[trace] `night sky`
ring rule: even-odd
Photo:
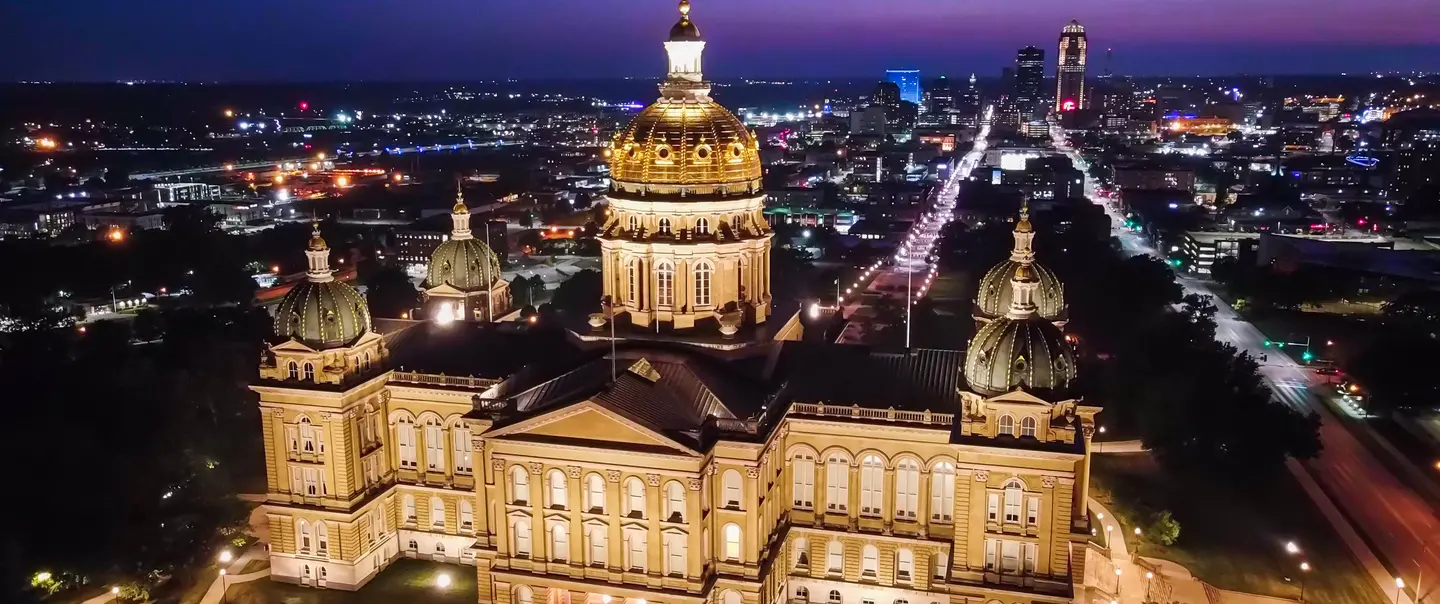
[[[454,80],[655,76],[663,72],[662,39],[678,15],[672,0],[172,0],[6,0],[0,15],[0,79],[112,81],[122,79],[214,81],[315,80]],[[707,41],[706,74],[716,77],[876,77],[886,68],[911,67],[932,74],[995,76],[1019,47],[1032,43],[1045,49],[1050,64],[1060,27],[1073,17],[1088,27],[1093,73],[1100,73],[1105,47],[1113,47],[1115,71],[1127,74],[1323,73],[1421,69],[1440,72],[1440,0],[790,0],[694,0],[694,17]]]

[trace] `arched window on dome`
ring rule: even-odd
[[[999,435],[1014,436],[1015,434],[1015,421],[1013,416],[1007,414],[1001,416],[997,422]]]
[[[308,362],[303,365],[304,375],[304,379],[312,381],[314,380],[314,368],[313,364]]]
[[[742,215],[735,215],[731,217],[731,228],[738,236],[741,230],[742,222]]]
[[[299,366],[297,362],[293,361],[288,363],[288,379],[294,380],[299,378]]]
[[[1021,419],[1020,436],[1033,438],[1037,436],[1037,420],[1033,417],[1028,416]]]
[[[694,302],[695,306],[708,306],[712,304],[711,287],[711,280],[713,272],[713,266],[707,261],[701,261],[696,266],[694,270]]]
[[[628,230],[633,233],[639,231],[639,219],[636,215],[631,215],[628,219]]]
[[[695,223],[695,233],[701,235],[708,235],[710,231],[708,218],[698,218]]]
[[[674,291],[675,269],[674,265],[668,261],[663,261],[656,266],[657,286],[657,306],[669,307],[674,305]]]
[[[658,222],[658,231],[660,234],[669,235],[671,234],[671,221],[667,218],[660,218]]]

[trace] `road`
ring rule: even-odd
[[[944,225],[951,220],[961,182],[965,180],[982,159],[987,146],[991,111],[988,107],[972,149],[961,158],[943,185],[936,189],[923,216],[911,228],[891,263],[878,262],[870,267],[847,288],[842,296],[841,306],[844,317],[851,318],[870,304],[865,294],[870,294],[869,299],[884,297],[896,299],[903,305],[907,299],[912,304],[926,294],[936,273],[934,249]],[[836,340],[840,343],[862,344],[869,331],[865,321],[851,320]],[[908,348],[910,340],[907,327],[906,344]]]
[[[1321,455],[1303,465],[1389,567],[1389,571],[1404,580],[1408,597],[1399,600],[1413,602],[1415,584],[1421,583],[1420,603],[1440,604],[1440,522],[1433,507],[1364,446],[1321,396],[1334,399],[1333,389],[1285,355],[1263,346],[1266,338],[1256,327],[1244,320],[1204,282],[1184,275],[1177,278],[1186,294],[1208,295],[1216,307],[1216,339],[1230,344],[1258,359],[1269,356],[1259,371],[1278,400],[1302,412],[1318,414],[1321,420],[1320,436],[1323,446]],[[1091,200],[1104,206],[1111,218],[1112,230],[1126,251],[1164,259],[1161,254],[1135,233],[1123,226],[1124,219],[1112,205],[1092,195]],[[1396,590],[1394,577],[1376,578],[1384,594],[1394,595]],[[1087,195],[1092,191],[1087,175]],[[1067,150],[1077,162],[1082,160]]]

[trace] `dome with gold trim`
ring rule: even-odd
[[[749,194],[759,191],[762,172],[758,142],[740,119],[709,97],[710,84],[703,79],[700,62],[705,42],[700,39],[698,30],[689,17],[689,5],[687,1],[680,4],[682,16],[665,44],[670,64],[668,78],[661,85],[661,97],[642,111],[613,139],[611,148],[606,151],[613,186],[617,192],[650,195],[720,195]]]
[[[1004,315],[1012,307],[1013,295],[1012,281],[1021,267],[1027,267],[1037,281],[1033,293],[1033,302],[1040,317],[1050,321],[1062,320],[1065,307],[1062,283],[1054,273],[1036,261],[1032,245],[1035,235],[1033,226],[1029,220],[1028,201],[1022,207],[1013,232],[1014,244],[1010,258],[998,264],[988,271],[980,282],[975,302],[977,308],[976,317],[982,321]]]
[[[501,266],[499,258],[489,245],[475,238],[470,229],[471,214],[464,202],[462,192],[457,191],[456,201],[452,209],[452,229],[450,238],[438,246],[432,254],[428,265],[426,286],[431,288],[447,285],[464,292],[488,291],[501,277]]]
[[[1033,296],[1040,282],[1038,275],[1031,266],[1022,265],[1015,269],[1009,285],[1013,291],[1009,310],[1003,315],[984,325],[971,341],[966,354],[964,374],[970,390],[985,396],[996,396],[1019,389],[1055,397],[1065,396],[1076,376],[1075,357],[1061,330],[1053,323],[1037,314]]]
[[[317,226],[307,247],[308,270],[306,280],[295,284],[277,306],[273,321],[273,330],[277,338],[297,340],[313,349],[327,349],[348,346],[371,330],[371,319],[366,299],[353,287],[334,279],[328,263],[329,249]]]

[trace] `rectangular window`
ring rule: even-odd
[[[298,431],[295,426],[286,426],[285,430],[288,446],[288,451],[291,453],[299,453],[299,444]]]
[[[425,440],[427,463],[427,469],[430,471],[440,472],[444,471],[443,442],[443,432],[441,426],[430,425],[425,426]]]
[[[685,566],[685,555],[686,551],[685,536],[674,534],[666,534],[665,539],[666,555],[667,567],[665,571],[667,575],[676,576],[683,576],[686,571]]]
[[[793,483],[792,488],[794,507],[800,509],[813,509],[814,485],[814,471],[815,467],[813,459],[796,457],[793,461],[792,466]]]
[[[1024,554],[1024,563],[1023,572],[1029,574],[1036,573],[1038,553],[1038,544],[1026,543],[1023,548]]]
[[[1026,503],[1027,508],[1026,519],[1026,526],[1038,526],[1040,497],[1028,497]]]
[[[452,429],[453,461],[455,472],[459,474],[469,475],[472,471],[472,453],[473,445],[468,428],[457,427]]]
[[[954,494],[955,486],[953,473],[935,471],[932,475],[931,508],[931,520],[939,522],[951,522],[954,505]]]
[[[291,492],[295,494],[300,494],[304,492],[304,488],[301,468],[297,466],[290,466],[291,488]]]
[[[1001,567],[1003,572],[1012,573],[1019,572],[1020,568],[1021,552],[1021,543],[1017,541],[1001,541]]]
[[[303,472],[305,484],[305,493],[309,496],[319,496],[319,474],[317,470],[313,468],[305,468]]]
[[[645,535],[638,531],[627,533],[627,568],[643,572],[645,570],[646,558],[646,546]]]
[[[400,468],[406,468],[413,469],[417,467],[416,442],[415,444],[416,434],[413,424],[403,422],[398,424],[396,428],[400,462]]]
[[[833,458],[827,462],[827,511],[842,512],[848,510],[848,491],[849,465],[846,460]]]
[[[896,574],[897,580],[909,582],[912,579],[913,573],[914,560],[912,551],[908,549],[900,549],[897,558],[897,565]]]
[[[1020,509],[1022,496],[1020,489],[1006,489],[1004,500],[1004,519],[1005,523],[1019,523],[1021,519],[1020,514]]]
[[[1000,495],[997,493],[989,493],[987,497],[987,521],[992,522],[998,522],[999,516],[999,507]]]

